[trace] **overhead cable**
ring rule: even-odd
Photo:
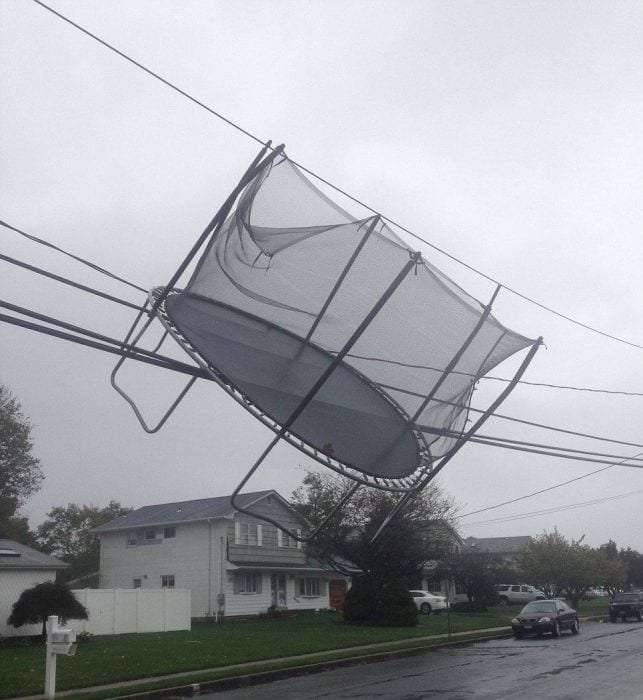
[[[643,493],[643,490],[637,490],[617,495],[583,502],[534,511],[512,516],[474,522],[465,524],[467,528],[479,525],[507,522],[556,513],[586,507],[624,498]]]
[[[621,462],[617,462],[588,473],[531,493],[519,497],[477,510],[458,516],[459,518],[463,518],[489,511],[527,499],[562,487],[597,474],[605,471],[621,464]],[[642,452],[629,459],[637,459],[643,456]]]
[[[85,265],[98,272],[123,283],[139,291],[147,293],[147,290],[121,277],[114,274],[90,261],[70,253],[59,247],[45,240],[27,233],[21,230],[0,219],[0,225],[5,227],[32,241],[50,248],[67,256]]]
[[[382,216],[384,220],[443,255],[487,280],[501,286],[509,292],[524,300],[529,302],[544,310],[583,328],[607,338],[643,350],[643,345],[613,335],[577,320],[542,303],[504,284],[425,239],[388,217]],[[32,0],[37,4],[145,72],[184,97],[263,146],[267,141],[260,138],[205,104],[177,86],[115,47],[44,3],[40,0]],[[319,181],[373,213],[378,214],[377,210],[299,163],[291,159],[294,164]]]

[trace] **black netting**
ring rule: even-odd
[[[387,300],[301,414],[289,425],[289,432],[323,454],[370,476],[396,479],[413,474],[425,461],[445,456],[462,430],[475,382],[498,363],[534,342],[513,332],[489,315],[446,379],[434,390],[444,371],[481,319],[483,306],[421,257],[393,291],[390,286],[414,254],[377,216],[356,221],[313,186],[288,159],[281,157],[262,170],[245,189],[233,212],[207,246],[185,290],[169,296],[164,307],[171,322],[206,362],[250,403],[283,426],[382,297]]]

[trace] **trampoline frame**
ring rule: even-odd
[[[371,487],[401,496],[371,540],[376,540],[386,526],[444,467],[484,423],[513,390],[542,342],[542,337],[533,342],[526,356],[510,382],[468,431],[462,432],[451,448],[437,460],[432,457],[422,430],[415,422],[452,371],[489,316],[493,302],[502,287],[498,285],[475,326],[426,395],[414,416],[410,416],[384,391],[351,365],[349,369],[381,395],[402,414],[418,445],[419,463],[411,474],[396,478],[371,475],[352,465],[347,464],[318,449],[290,431],[291,427],[335,370],[409,273],[421,260],[421,253],[409,251],[409,258],[339,352],[332,353],[333,359],[286,420],[280,423],[260,408],[201,354],[170,319],[165,304],[169,296],[182,293],[175,286],[202,246],[217,234],[243,189],[283,151],[283,144],[265,156],[270,147],[269,141],[254,160],[230,195],[203,232],[166,286],[152,289],[144,306],[137,316],[122,344],[122,356],[111,373],[111,385],[130,405],[144,430],[149,433],[158,432],[189,391],[198,377],[192,376],[155,426],[149,426],[134,401],[116,381],[118,373],[154,320],[158,318],[165,330],[153,353],[157,352],[169,334],[211,379],[276,435],[247,472],[231,495],[231,504],[235,510],[273,525],[298,542],[311,541],[349,501],[360,487]],[[333,506],[318,525],[306,534],[298,534],[273,518],[240,505],[237,499],[243,488],[273,449],[283,439],[319,463],[353,482],[339,502]],[[303,341],[329,355],[328,351],[310,341],[314,331],[363,246],[382,218],[376,214],[339,277]],[[137,334],[136,330],[145,315],[146,320]]]

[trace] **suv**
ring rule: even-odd
[[[532,586],[524,584],[501,584],[496,586],[496,590],[500,604],[525,604],[534,600],[546,600],[545,594]]]
[[[620,618],[625,621],[627,617],[635,617],[639,622],[642,620],[643,606],[643,594],[639,591],[616,593],[609,608],[609,617],[611,622],[614,623]]]

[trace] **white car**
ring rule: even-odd
[[[426,591],[420,590],[409,590],[419,611],[425,614],[429,614],[432,612],[439,614],[448,608],[448,602],[444,596],[436,595]]]

